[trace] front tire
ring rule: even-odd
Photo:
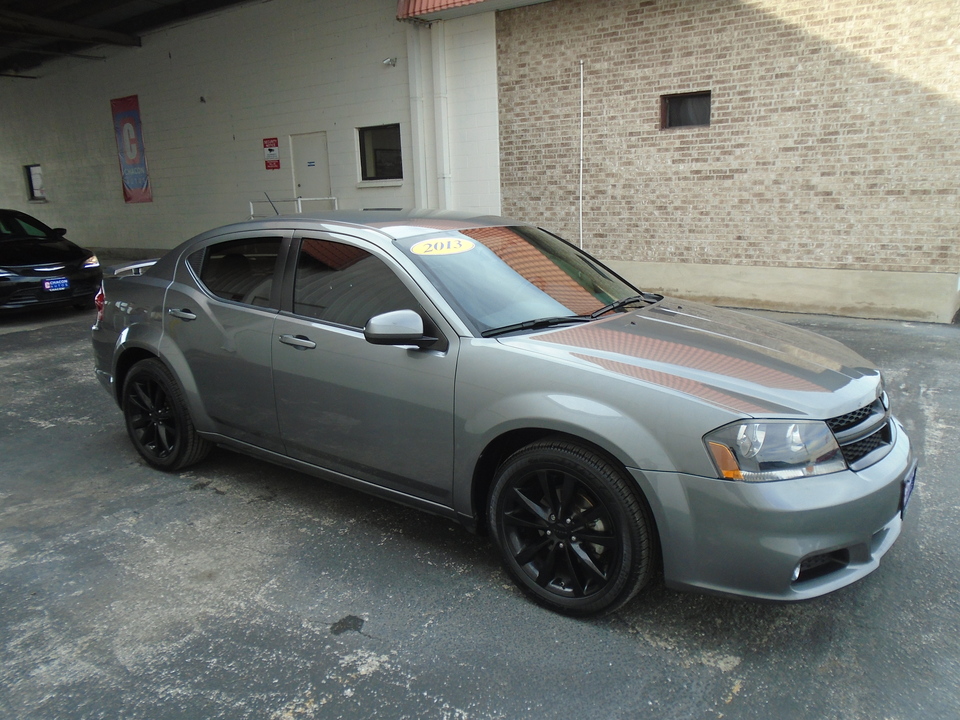
[[[488,525],[508,573],[526,593],[539,603],[564,614],[580,616],[610,612],[628,602],[650,579],[654,570],[653,524],[646,503],[620,470],[599,454],[560,438],[530,444],[509,457],[498,470],[488,505]]]
[[[128,433],[135,447],[146,462],[157,468],[168,471],[178,470],[198,462],[206,456],[211,444],[197,434],[178,383],[162,361],[150,358],[136,363],[127,374],[122,391],[122,408]]]

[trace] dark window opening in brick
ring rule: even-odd
[[[711,92],[702,92],[661,96],[661,129],[677,127],[694,126],[710,126],[711,102]]]
[[[401,149],[400,124],[358,128],[361,165],[361,180],[366,181],[403,179]]]

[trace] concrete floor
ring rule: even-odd
[[[842,340],[883,367],[895,411],[911,433],[921,462],[918,487],[901,537],[874,575],[833,595],[799,605],[772,605],[677,593],[657,583],[620,612],[600,620],[576,621],[542,610],[523,598],[502,573],[488,542],[442,520],[221,450],[188,472],[166,475],[143,465],[125,436],[120,412],[93,377],[89,335],[92,314],[69,310],[0,318],[0,717],[13,719],[388,718],[494,719],[557,718],[955,719],[960,716],[960,388],[960,327],[786,315],[773,316]]]

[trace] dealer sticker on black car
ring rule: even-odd
[[[59,291],[68,289],[70,285],[69,279],[64,277],[57,278],[51,278],[43,281],[43,289],[46,291]]]

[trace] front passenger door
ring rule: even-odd
[[[332,235],[303,237],[298,248],[291,306],[277,317],[273,350],[274,381],[281,432],[289,455],[363,481],[450,506],[453,462],[453,409],[457,343],[454,334],[433,324],[436,320],[421,307],[426,299],[390,258],[374,247],[361,247],[358,240]],[[423,350],[371,345],[361,332],[369,317],[400,308],[419,311],[429,329],[444,336],[435,347]]]

